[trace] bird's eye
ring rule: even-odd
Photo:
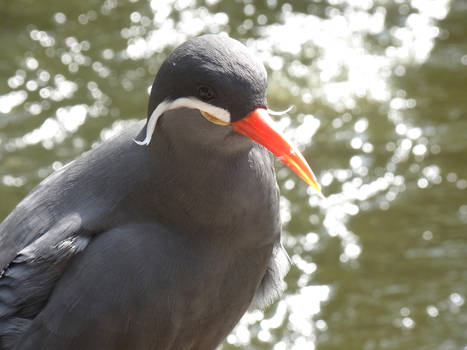
[[[198,93],[199,97],[203,100],[206,101],[213,99],[215,97],[215,93],[213,89],[211,87],[203,85],[202,85],[198,87]]]

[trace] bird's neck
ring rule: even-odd
[[[213,239],[220,238],[227,244],[231,239],[246,244],[263,244],[274,240],[278,217],[278,197],[272,159],[268,151],[251,141],[239,145],[235,136],[231,138],[233,150],[225,151],[221,148],[208,147],[204,144],[198,145],[178,142],[176,146],[169,135],[160,133],[149,147],[154,161],[156,198],[154,203],[161,216],[168,220],[167,224],[195,235],[212,236]],[[242,135],[237,135],[242,143]]]

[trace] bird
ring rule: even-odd
[[[210,350],[219,346],[249,307],[263,307],[280,295],[288,263],[287,255],[281,243],[280,196],[274,169],[274,155],[319,192],[317,180],[303,156],[274,126],[266,101],[267,73],[260,59],[240,42],[226,35],[208,34],[189,39],[174,49],[161,65],[150,91],[147,117],[82,155],[42,181],[19,203],[0,225],[0,350],[116,349],[149,350]]]

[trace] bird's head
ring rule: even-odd
[[[230,128],[261,144],[268,149],[305,181],[320,193],[319,186],[313,173],[300,152],[294,147],[275,129],[267,111],[266,93],[267,85],[267,73],[262,63],[240,42],[223,35],[204,35],[187,41],[175,49],[162,64],[153,84],[148,107],[148,117],[145,140],[135,142],[143,146],[150,143],[159,118],[166,112],[182,108],[186,108],[199,110],[202,116],[212,123]]]

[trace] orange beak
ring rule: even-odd
[[[281,133],[274,128],[274,123],[267,112],[265,108],[257,108],[243,119],[232,123],[233,129],[237,132],[246,136],[264,146],[276,156],[287,166],[318,192],[318,194],[322,195],[319,185],[313,172],[301,153],[295,147],[291,145]]]

